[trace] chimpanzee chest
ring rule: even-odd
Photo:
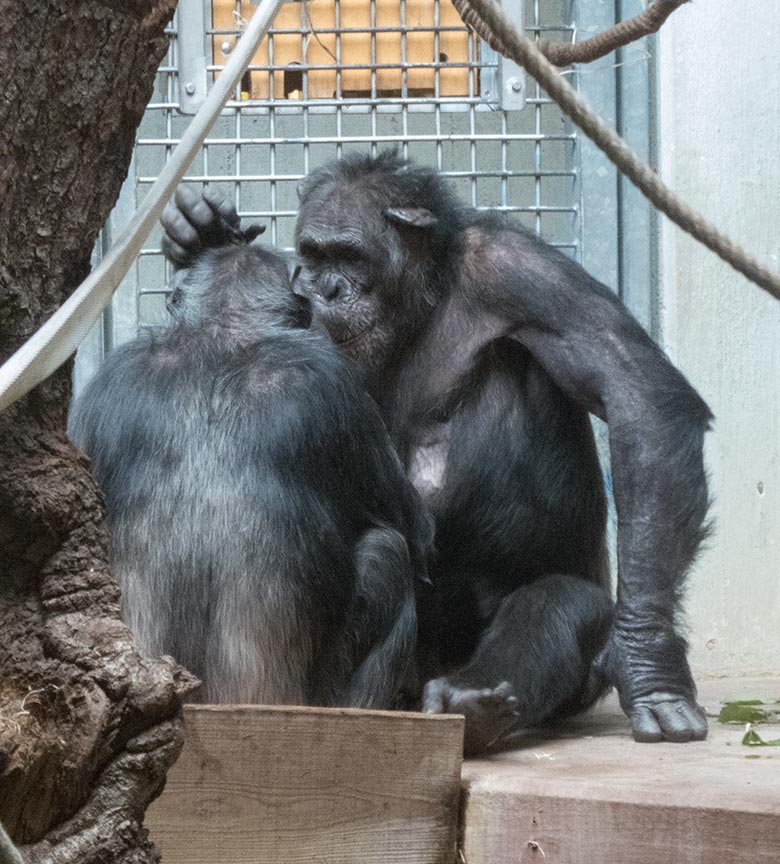
[[[478,443],[497,415],[517,412],[521,405],[527,352],[499,336],[503,324],[484,315],[474,324],[472,311],[461,308],[457,292],[448,302],[418,345],[401,375],[401,428],[408,475],[420,495],[431,505],[451,482],[453,455],[463,450],[464,442]],[[488,411],[487,424],[480,423],[479,415],[483,408]],[[492,395],[497,387],[503,393],[499,405]]]
[[[429,504],[442,492],[447,481],[448,467],[454,440],[453,435],[467,406],[479,400],[484,384],[476,373],[479,366],[476,350],[464,340],[458,343],[445,353],[438,344],[433,346],[432,358],[421,351],[416,358],[404,387],[405,394],[402,403],[406,406],[401,424],[408,476],[422,498]]]
[[[500,476],[517,457],[504,431],[522,425],[521,414],[527,409],[514,386],[515,393],[500,400],[494,398],[495,383],[489,374],[485,379],[464,381],[457,391],[451,389],[433,415],[420,420],[407,429],[406,467],[408,476],[419,494],[436,515],[455,494],[465,502],[475,490],[475,484],[481,487],[479,494],[484,494],[486,484],[498,492]],[[501,382],[504,389],[510,382]]]
[[[430,424],[417,432],[415,444],[411,447],[408,463],[408,476],[422,498],[429,504],[444,487],[447,465],[451,441],[452,421],[448,421]]]
[[[406,463],[408,476],[422,498],[436,512],[443,496],[461,484],[464,474],[472,474],[471,469],[481,465],[483,471],[504,470],[495,464],[493,449],[497,433],[500,437],[503,430],[517,424],[518,418],[526,409],[523,398],[523,383],[513,370],[504,376],[482,358],[470,358],[470,363],[456,354],[447,368],[426,381],[427,387],[419,387],[414,394],[414,407],[405,423]]]
[[[482,567],[489,558],[499,570],[516,568],[520,562],[546,572],[590,559],[602,529],[603,489],[588,414],[565,398],[524,347],[502,340],[477,352],[473,363],[455,378],[451,366],[443,389],[426,389],[419,385],[415,392],[416,404],[402,430],[403,449],[408,476],[436,519],[438,556],[450,566],[466,566],[476,555]]]

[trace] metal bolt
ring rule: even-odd
[[[523,87],[523,83],[521,79],[516,77],[509,79],[509,84],[510,88],[513,92],[518,93],[522,91]]]
[[[224,55],[228,55],[232,52],[233,48],[232,43],[228,41],[224,41],[221,45],[221,50]]]
[[[190,82],[185,85],[185,92],[190,96],[194,95],[196,91],[196,87],[194,83]]]

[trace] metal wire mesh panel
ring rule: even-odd
[[[578,255],[576,134],[534,83],[522,94],[523,77],[501,81],[501,60],[463,26],[448,0],[310,0],[286,3],[232,100],[206,141],[186,180],[193,183],[215,183],[232,192],[243,219],[267,222],[266,241],[290,247],[297,205],[296,184],[310,169],[352,150],[370,153],[393,146],[420,163],[433,166],[449,177],[466,204],[516,213],[519,220],[571,255]],[[123,218],[141,200],[180,138],[208,83],[219,73],[253,7],[251,0],[181,0],[166,62],[159,69],[154,93],[139,130],[131,172],[112,223],[121,229]],[[98,337],[101,352],[134,335],[138,327],[164,321],[167,274],[156,232],[120,291]],[[533,34],[573,39],[572,4],[566,0],[504,0],[505,7]]]

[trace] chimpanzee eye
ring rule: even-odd
[[[331,246],[328,250],[327,257],[331,260],[354,263],[365,260],[364,250],[360,247],[352,244],[344,243],[338,243]]]
[[[363,257],[362,252],[352,247],[345,247],[337,256],[339,259],[352,262],[362,261]]]
[[[301,257],[314,261],[345,262],[354,262],[363,261],[366,257],[362,247],[348,242],[330,241],[323,243],[315,243],[303,238],[299,243],[298,252]]]
[[[302,257],[316,260],[324,257],[324,253],[322,249],[313,243],[306,241],[302,241],[299,245],[299,255]]]

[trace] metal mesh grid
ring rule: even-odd
[[[267,75],[266,96],[258,98],[246,82],[216,124],[185,180],[214,183],[233,192],[241,217],[269,224],[265,239],[279,246],[290,246],[297,205],[296,184],[308,171],[348,151],[374,152],[383,147],[397,145],[407,157],[436,168],[449,177],[463,200],[473,206],[517,213],[519,220],[571,255],[578,255],[578,205],[576,177],[576,136],[555,105],[530,81],[524,109],[503,111],[484,94],[498,60],[471,34],[465,60],[453,63],[439,47],[459,27],[442,24],[442,7],[450,0],[433,0],[432,24],[411,25],[406,13],[413,0],[400,0],[397,25],[377,24],[377,0],[370,0],[370,63],[349,63],[341,43],[357,30],[342,19],[356,0],[334,0],[333,27],[319,27],[314,35],[303,3],[300,29],[287,27],[270,31],[267,60],[250,66],[251,76]],[[139,130],[130,181],[131,207],[141,200],[191,119],[179,112],[179,39],[175,20],[167,59],[159,68],[154,93]],[[119,329],[119,342],[137,328],[165,319],[164,302],[169,273],[159,250],[159,231],[143,250],[130,277],[132,296],[121,301],[129,325]],[[299,64],[301,90],[294,101],[281,95],[275,79],[291,68],[274,61],[274,40],[293,35],[301,39],[305,59],[308,45],[331,38],[334,49],[324,62]],[[570,3],[563,0],[525,0],[524,25],[527,32],[571,39],[575,35]],[[407,44],[424,32],[433,37],[433,63],[409,60]],[[312,98],[307,85],[309,76],[334,73],[336,89],[330,98]],[[401,51],[395,63],[378,62],[377,40],[397,33]],[[467,72],[467,92],[446,96],[441,81],[455,69]],[[369,90],[356,96],[343,87],[343,79],[351,69],[368,76]],[[238,30],[209,26],[205,35],[210,61],[212,40],[231,40]],[[400,89],[388,95],[377,83],[388,70],[400,75]],[[410,78],[424,69],[432,85],[427,92],[410,85]],[[250,5],[235,0],[236,21]],[[209,61],[209,75],[217,74],[221,66]]]

